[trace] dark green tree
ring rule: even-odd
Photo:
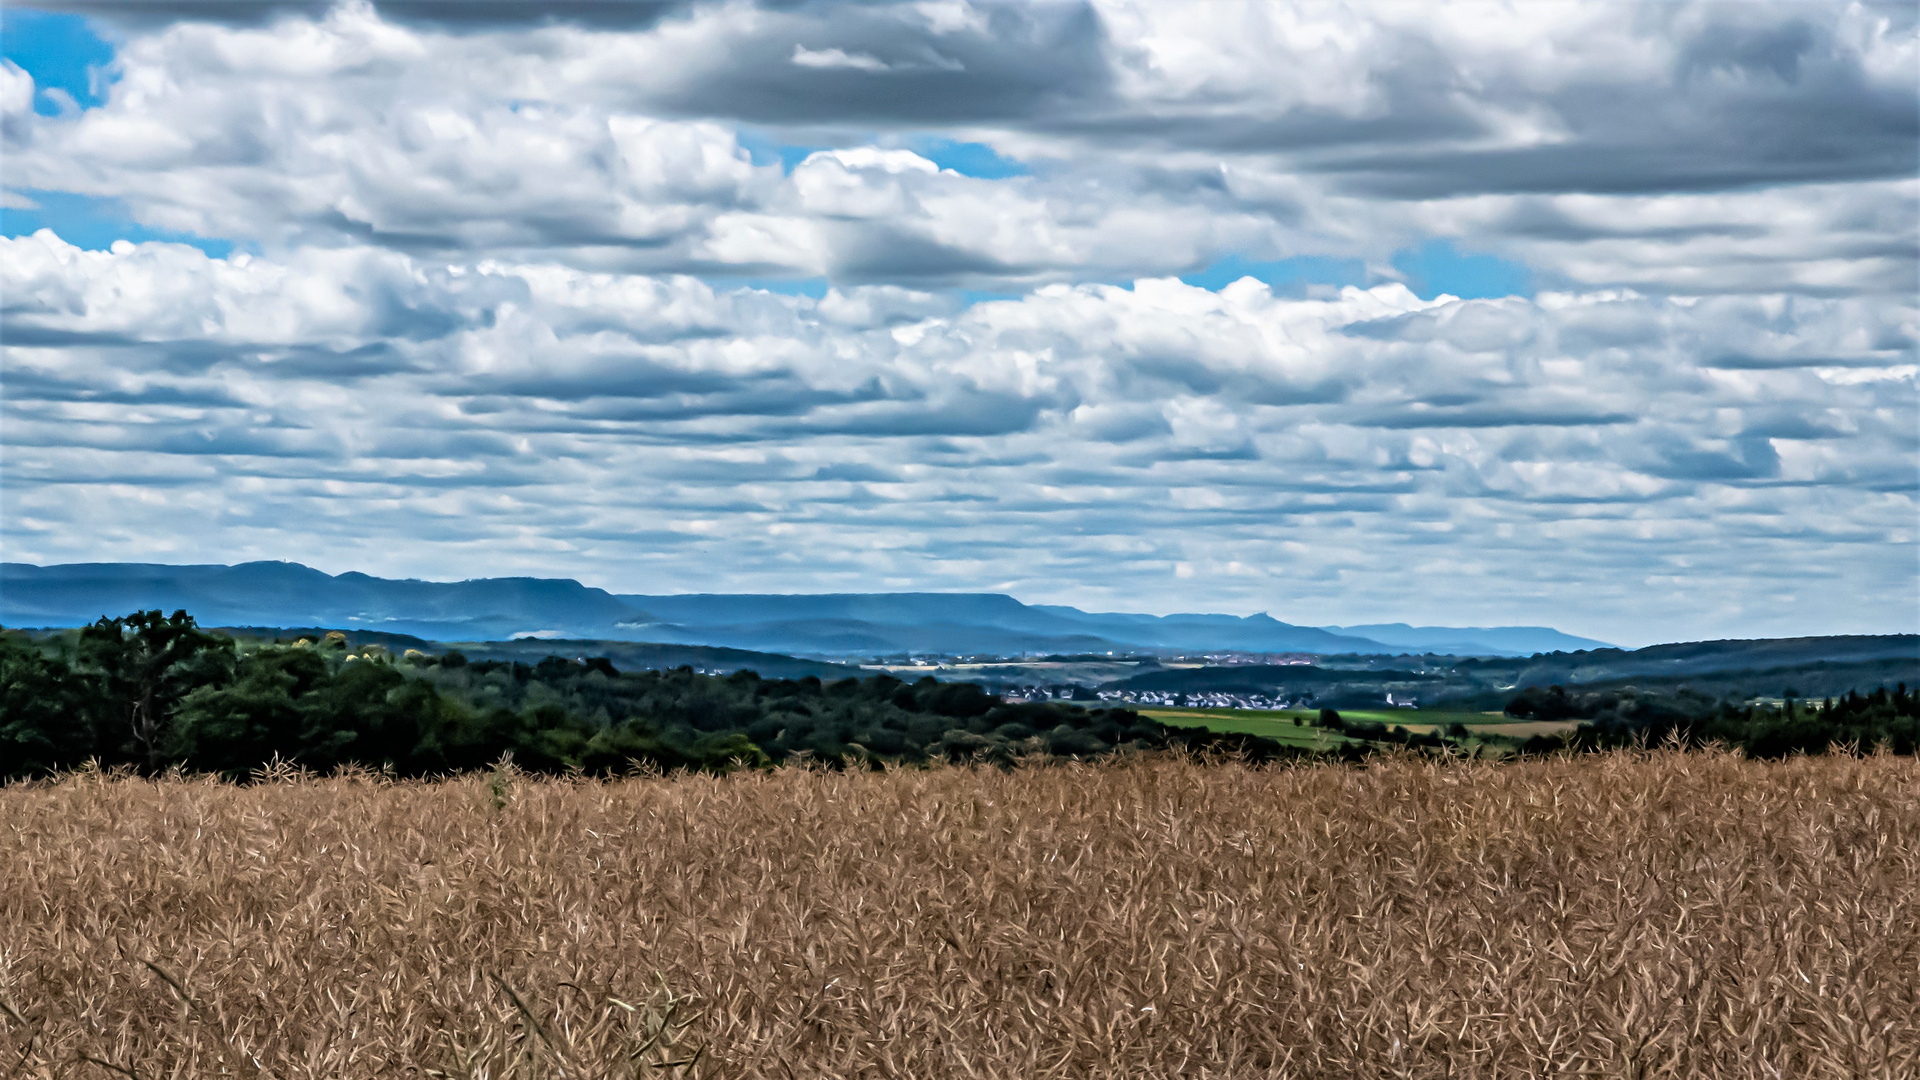
[[[153,771],[165,765],[171,722],[176,705],[194,688],[230,683],[236,661],[233,639],[201,630],[184,610],[167,617],[154,609],[114,619],[102,618],[81,631],[78,647],[79,670],[95,682],[93,723],[96,743],[105,753]]]
[[[92,730],[83,720],[89,698],[88,689],[62,658],[49,656],[38,644],[15,632],[0,633],[0,779],[38,775],[78,765],[94,752]]]
[[[308,763],[313,735],[301,703],[331,678],[327,659],[313,649],[271,649],[254,652],[239,659],[236,678],[229,684],[200,686],[184,696],[176,711],[165,748],[170,759],[230,775],[244,774],[276,756],[291,762]]]

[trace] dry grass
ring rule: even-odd
[[[596,782],[490,777],[403,785],[350,778],[236,786],[84,777],[0,791],[0,1072],[10,1076],[553,1077],[1543,1076],[1911,1077],[1920,1074],[1920,770],[1912,759],[1839,757],[1753,764],[1728,755],[1653,753],[1498,765],[1390,762],[1261,770],[1170,761],[992,771],[807,772]]]

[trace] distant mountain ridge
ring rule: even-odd
[[[17,563],[0,563],[0,623],[12,626],[72,626],[137,609],[189,610],[204,625],[321,626],[373,629],[439,640],[505,639],[521,633],[585,633],[639,614],[607,593],[568,579],[490,578],[447,583],[378,578],[352,571],[335,576],[292,562],[253,562],[233,566],[102,563],[41,567]]]
[[[678,626],[657,632],[720,635],[732,646],[777,651],[818,651],[824,648],[843,653],[923,652],[953,654],[1069,653],[1148,650],[1294,652],[1368,652],[1380,649],[1377,642],[1279,622],[1267,616],[1093,614],[1069,607],[1025,604],[1005,594],[929,593],[879,594],[730,594],[622,595],[618,598]]]
[[[1600,649],[1574,655],[1556,654],[1535,657],[1519,669],[1514,681],[1526,685],[1585,684],[1637,676],[1684,677],[1736,671],[1758,671],[1808,664],[1850,665],[1885,660],[1920,661],[1920,635],[1896,634],[1892,635],[1845,635],[1793,638],[1719,640],[1653,645],[1638,650]]]
[[[913,653],[999,655],[1126,652],[1381,653],[1440,650],[1431,640],[1473,655],[1528,655],[1557,648],[1607,646],[1546,628],[1314,627],[1290,625],[1265,615],[1092,613],[1060,605],[1029,605],[1003,593],[615,594],[568,579],[512,577],[436,582],[379,578],[356,572],[333,575],[293,562],[252,562],[232,566],[104,563],[54,565],[0,563],[0,625],[70,627],[138,609],[188,610],[207,626],[329,626],[411,635],[438,641],[505,640],[525,635],[717,647],[835,658]],[[1377,628],[1382,637],[1354,632]]]
[[[1455,627],[1413,626],[1403,623],[1322,627],[1330,633],[1367,638],[1385,645],[1421,652],[1461,655],[1516,655],[1614,648],[1609,643],[1564,633],[1548,627],[1526,626],[1500,627]]]

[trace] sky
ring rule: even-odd
[[[519,574],[573,578],[620,592],[984,590],[1098,610],[1265,612],[1294,623],[1538,624],[1620,643],[1920,629],[1920,103],[1920,43],[1912,4],[1361,4],[856,2],[337,4],[153,0],[0,8],[0,544],[10,562],[298,560],[325,570],[445,580]]]

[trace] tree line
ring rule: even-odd
[[[1504,712],[1521,720],[1580,720],[1569,741],[1576,747],[1598,749],[1639,744],[1655,744],[1675,739],[1690,745],[1721,743],[1755,757],[1780,757],[1795,753],[1822,753],[1835,744],[1869,750],[1882,746],[1899,755],[1920,753],[1920,694],[1899,683],[1892,690],[1883,686],[1864,693],[1855,690],[1818,700],[1805,700],[1791,686],[1783,689],[1777,701],[1724,700],[1683,687],[1672,691],[1648,691],[1630,687],[1587,690],[1557,686],[1526,688],[1509,702]]]
[[[1155,750],[1179,745],[1266,760],[1297,753],[1271,740],[1167,727],[1126,709],[1004,702],[971,683],[905,682],[886,675],[823,683],[819,678],[766,679],[749,670],[718,677],[682,669],[622,672],[604,658],[468,662],[460,653],[392,655],[378,646],[353,647],[341,632],[292,642],[244,643],[200,627],[187,612],[146,611],[96,622],[75,632],[38,640],[16,631],[0,632],[0,779],[43,775],[95,762],[153,773],[175,768],[241,777],[276,760],[320,771],[353,764],[415,777],[484,768],[509,753],[524,770],[605,774],[640,767],[716,770],[808,759],[839,766],[941,759],[1008,763],[1028,755],[1095,757],[1126,749]]]
[[[240,777],[277,760],[319,771],[352,764],[414,777],[486,768],[508,753],[525,770],[606,774],[641,767],[719,770],[807,759],[838,766],[964,760],[1009,763],[1031,755],[1085,757],[1177,746],[1266,760],[1308,753],[1264,738],[1166,726],[1125,708],[1090,708],[1067,702],[1009,703],[970,683],[905,682],[887,675],[837,680],[764,678],[749,670],[710,676],[689,669],[621,671],[605,658],[549,657],[537,663],[415,652],[394,656],[376,644],[355,646],[339,631],[289,642],[245,642],[199,627],[185,611],[144,611],[44,638],[0,631],[0,779],[45,775],[91,763],[152,773],[175,768]],[[1579,722],[1570,737],[1535,737],[1518,750],[1596,749],[1667,741],[1727,744],[1756,757],[1820,752],[1835,744],[1920,753],[1920,695],[1902,685],[1808,702],[1790,689],[1776,702],[1732,701],[1685,689],[1531,687],[1511,698],[1504,711],[1517,719]],[[1342,745],[1342,756],[1363,757],[1373,745],[1437,752],[1467,742],[1466,730],[1424,735],[1343,720],[1324,709],[1320,723],[1363,742]]]

